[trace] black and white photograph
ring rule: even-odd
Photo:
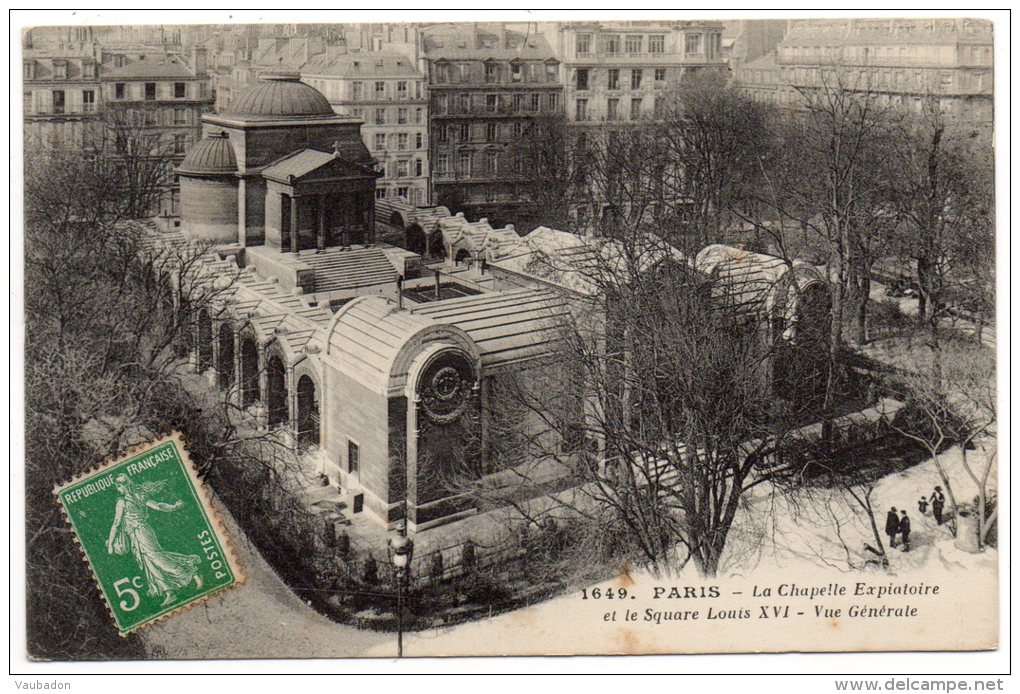
[[[235,661],[460,657],[899,652],[979,652],[1000,649],[1000,529],[1007,540],[1008,485],[999,478],[999,408],[1008,405],[1008,297],[996,290],[1008,227],[1008,117],[1008,81],[995,93],[996,55],[1009,55],[1009,13],[591,11],[345,12],[137,11],[125,22],[91,11],[13,13],[11,91],[23,95],[22,121],[12,120],[12,260],[12,324],[19,324],[23,418],[12,417],[12,503],[15,582],[24,590],[12,622],[28,664]],[[191,463],[208,518],[198,523],[147,469],[146,451],[171,436]],[[211,594],[221,551],[239,580]],[[114,480],[103,466],[133,459]]]

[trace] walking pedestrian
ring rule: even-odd
[[[919,512],[922,516],[926,514],[928,505],[928,499],[922,496],[918,502],[918,508]]]
[[[932,510],[936,523],[940,526],[943,522],[943,510],[945,502],[945,498],[941,486],[935,486],[934,492],[931,496]]]
[[[885,530],[886,533],[889,537],[891,548],[896,546],[896,536],[899,531],[900,523],[896,508],[892,506],[887,515]]]
[[[899,523],[899,529],[902,540],[902,551],[907,552],[910,550],[910,541],[909,541],[911,529],[911,524],[906,509],[902,513],[902,517]]]

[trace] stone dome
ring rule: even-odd
[[[252,116],[262,118],[285,118],[323,116],[335,116],[334,111],[324,95],[312,87],[299,81],[299,75],[295,73],[273,73],[261,75],[258,83],[242,92],[234,99],[226,111],[225,115],[238,116]]]
[[[221,132],[211,134],[190,148],[178,168],[178,173],[186,175],[191,174],[203,175],[228,174],[233,174],[237,172],[237,164],[235,154],[226,133]]]

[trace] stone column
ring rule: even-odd
[[[211,321],[211,336],[211,377],[209,381],[213,389],[218,389],[220,380],[219,373],[220,352],[219,325],[216,321]]]
[[[327,196],[320,194],[317,198],[318,217],[317,232],[316,236],[317,240],[317,250],[321,251],[325,249],[326,245],[327,223],[327,208],[328,200]]]
[[[186,319],[188,321],[187,330],[190,335],[190,348],[188,356],[188,366],[190,371],[197,374],[201,374],[199,349],[200,351],[200,339],[198,324],[197,313],[189,310]]]
[[[294,370],[293,366],[289,365],[285,367],[285,385],[287,396],[288,420],[288,428],[291,433],[291,445],[296,451],[298,444],[298,413],[297,390]]]
[[[259,428],[265,430],[268,426],[268,411],[267,404],[268,382],[267,359],[266,349],[264,345],[260,345],[256,342],[257,349],[258,381],[259,386],[258,391],[258,397],[255,403],[257,424]]]
[[[298,230],[298,223],[299,219],[298,210],[298,196],[290,196],[291,201],[290,212],[290,241],[291,247],[290,251],[294,253],[298,253],[298,241],[299,237]]]

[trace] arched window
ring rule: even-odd
[[[198,370],[200,373],[213,366],[213,336],[212,323],[207,310],[203,308],[197,313],[197,330],[198,334],[197,341]]]
[[[319,405],[314,381],[308,375],[302,375],[298,381],[297,388],[297,428],[298,446],[302,448],[319,445],[320,440],[320,424]]]
[[[423,256],[426,254],[427,239],[420,225],[416,224],[412,224],[407,229],[405,233],[405,244],[406,250],[416,253]]]
[[[234,361],[234,334],[229,324],[225,323],[220,325],[218,338],[219,348],[217,368],[219,387],[225,390],[229,389],[233,383],[235,366]]]
[[[267,391],[268,425],[271,430],[287,423],[288,414],[285,367],[279,357],[274,356],[269,359],[267,367]]]
[[[242,406],[246,407],[260,400],[260,393],[258,359],[258,350],[254,339],[247,335],[242,339],[241,350],[241,384]]]

